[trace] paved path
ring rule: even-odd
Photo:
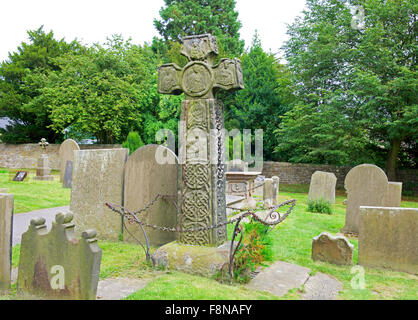
[[[60,207],[44,209],[33,211],[31,212],[15,214],[13,218],[13,246],[20,244],[21,240],[22,234],[27,231],[29,225],[31,220],[37,217],[42,217],[46,219],[46,224],[49,231],[53,223],[51,222],[55,220],[55,215],[60,212],[66,212],[69,210],[69,206],[63,206],[65,207]]]
[[[264,291],[266,291],[278,296],[283,296],[290,290],[296,288],[302,290],[303,288],[302,300],[332,300],[337,298],[339,290],[342,290],[342,284],[337,280],[323,273],[317,273],[313,276],[309,275],[311,270],[294,264],[278,261],[273,264],[269,267],[261,271],[248,285],[248,287]]]

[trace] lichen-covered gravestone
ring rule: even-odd
[[[312,258],[315,262],[317,260],[331,263],[339,265],[351,265],[353,256],[354,245],[353,245],[343,236],[333,236],[326,232],[322,232],[319,236],[313,238],[312,245]]]
[[[168,195],[173,197],[177,197],[177,183],[178,161],[176,155],[169,149],[163,146],[155,145],[146,145],[136,150],[128,159],[125,166],[124,181],[124,207],[128,210],[132,212],[142,209],[148,205],[158,195]],[[139,219],[149,224],[173,228],[176,227],[177,215],[177,210],[173,203],[174,198],[166,198],[157,200],[148,210],[138,215]],[[166,232],[154,229],[144,226],[151,245],[158,246],[176,240],[176,234],[172,232]],[[133,224],[125,223],[129,232],[124,232],[123,240],[136,243],[136,239],[144,242],[144,236],[137,224]]]
[[[371,267],[375,267],[388,268],[393,270],[406,272],[414,274],[418,274],[418,208],[412,208],[374,207],[366,206],[360,206],[360,213],[359,242],[359,264]]]
[[[309,200],[318,200],[322,199],[331,203],[335,203],[335,191],[336,183],[337,179],[334,173],[325,172],[317,171],[312,175],[311,179],[308,197]]]
[[[382,206],[388,189],[388,180],[384,171],[375,165],[367,164],[362,164],[350,170],[345,179],[345,188],[347,192],[346,220],[342,232],[347,233],[354,233],[358,234],[359,230],[359,210],[360,206]]]
[[[215,99],[215,93],[219,90],[234,90],[243,88],[243,78],[240,61],[236,59],[221,59],[218,64],[214,65],[218,50],[216,38],[209,34],[186,37],[182,39],[181,54],[190,61],[182,68],[172,63],[163,65],[159,68],[158,83],[158,92],[165,94],[180,94],[184,92],[186,99],[182,103],[179,132],[179,161],[181,165],[179,171],[179,200],[178,225],[181,230],[197,230],[193,232],[180,232],[178,239],[180,246],[189,245],[212,246],[220,245],[227,240],[226,218],[225,173],[225,148],[223,103]],[[164,246],[155,255],[167,255],[167,260],[176,265],[176,249]],[[178,260],[188,261],[190,269],[194,271],[193,262],[198,260],[186,254]],[[204,254],[211,256],[207,251],[214,247],[206,247]],[[170,269],[177,266],[169,265]],[[178,270],[183,267],[178,265]],[[209,228],[215,225],[219,227]]]
[[[74,220],[76,224],[76,231],[93,228],[98,232],[100,239],[111,240],[118,240],[122,233],[122,218],[113,212],[105,206],[106,202],[117,204],[123,204],[123,190],[124,168],[129,153],[129,149],[104,149],[102,150],[86,150],[74,151],[73,175],[70,208],[74,215]]]
[[[14,200],[13,195],[2,193],[0,193],[0,292],[6,292],[10,289],[11,275],[12,231],[13,216]]]
[[[66,139],[60,146],[59,152],[60,166],[60,181],[63,183],[67,165],[67,161],[69,161],[73,162],[74,160],[74,151],[76,150],[80,150],[79,146],[75,140],[71,139]]]
[[[75,238],[73,216],[70,212],[65,214],[57,213],[50,232],[48,233],[44,218],[37,218],[32,220],[28,229],[22,236],[18,274],[18,292],[48,299],[94,300],[96,296],[102,252],[97,243],[96,230],[83,231],[81,239]]]

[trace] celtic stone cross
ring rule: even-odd
[[[178,94],[185,93],[186,100],[182,102],[181,121],[186,124],[179,127],[179,161],[181,165],[179,171],[179,203],[178,224],[184,230],[196,229],[200,228],[198,232],[189,232],[179,233],[179,241],[184,244],[215,245],[226,241],[226,225],[212,229],[207,227],[223,224],[226,220],[225,179],[224,161],[225,155],[224,121],[223,106],[221,102],[215,99],[216,90],[235,90],[244,88],[241,63],[238,59],[222,59],[214,66],[214,62],[218,54],[216,38],[209,34],[186,37],[182,39],[182,45],[181,54],[188,58],[189,62],[182,68],[173,63],[165,64],[159,67],[158,84],[158,92],[165,94]]]

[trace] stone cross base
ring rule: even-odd
[[[167,269],[180,271],[186,273],[210,277],[216,274],[225,264],[226,268],[225,271],[228,272],[227,264],[229,264],[230,242],[226,242],[218,247],[201,246],[182,244],[176,241],[167,244],[159,248],[151,257],[154,266],[162,267]]]

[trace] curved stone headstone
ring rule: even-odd
[[[177,219],[177,210],[172,200],[177,201],[178,169],[178,161],[176,155],[169,149],[163,146],[155,145],[146,145],[135,151],[128,159],[125,166],[124,181],[124,207],[128,210],[132,212],[138,211],[148,205],[158,194],[175,196],[175,198],[167,199],[160,199],[146,211],[137,215],[140,220],[144,219],[149,224],[168,227],[175,227]],[[159,246],[167,243],[176,240],[176,233],[157,230],[147,227],[145,227],[150,244],[154,246]],[[130,224],[126,222],[125,224],[129,232],[124,231],[124,241],[137,243],[136,238],[145,244],[145,239],[139,224]],[[135,238],[130,235],[133,234]]]
[[[71,139],[66,139],[61,145],[59,150],[60,168],[60,181],[63,182],[65,173],[66,165],[67,161],[74,161],[74,150],[80,150],[79,146],[75,140]]]
[[[359,230],[359,206],[382,206],[388,189],[388,180],[384,171],[375,165],[369,164],[362,164],[350,170],[345,179],[345,188],[347,192],[347,201],[345,225],[341,231],[345,233],[354,233],[358,234]]]
[[[335,203],[335,191],[336,183],[337,179],[334,173],[325,172],[317,171],[312,175],[311,179],[308,198],[310,200],[316,200],[323,199],[332,203]]]
[[[312,245],[312,260],[316,261],[317,260],[331,263],[341,265],[351,265],[353,256],[354,245],[353,245],[343,236],[333,236],[327,232],[323,232],[318,236],[313,238]]]
[[[105,206],[106,202],[118,205],[123,205],[123,191],[124,167],[129,154],[129,149],[122,149],[82,150],[78,151],[74,151],[73,176],[72,184],[70,208],[74,215],[74,220],[76,224],[76,230],[96,229],[101,239],[110,240],[119,240],[122,230],[122,219],[120,215],[114,212]]]

